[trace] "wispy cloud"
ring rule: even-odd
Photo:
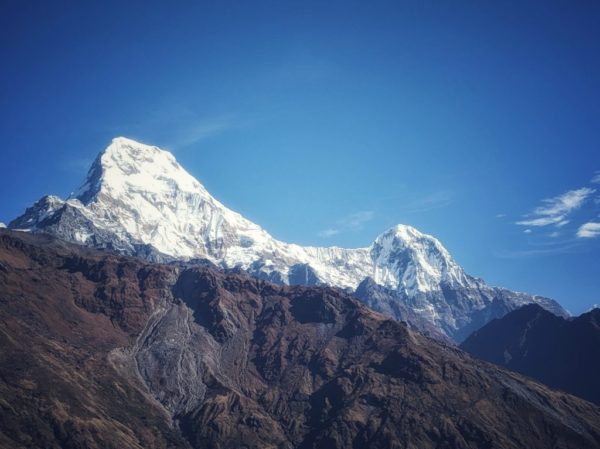
[[[372,220],[374,216],[374,211],[358,211],[341,219],[336,222],[335,226],[325,229],[319,232],[317,236],[326,238],[331,237],[340,233],[349,231],[354,232],[360,231],[363,228],[364,224]]]
[[[588,197],[595,192],[595,189],[584,187],[579,189],[569,191],[555,197],[542,200],[542,205],[534,209],[530,214],[526,215],[526,219],[516,222],[516,224],[524,226],[533,226],[538,227],[552,225],[560,227],[569,223],[568,217],[570,213],[580,208]]]
[[[509,259],[524,258],[559,254],[574,253],[578,253],[587,251],[587,246],[581,244],[581,242],[573,236],[567,235],[560,233],[552,232],[554,233],[544,235],[543,238],[537,237],[532,234],[528,238],[528,246],[524,248],[512,248],[498,249],[493,251],[494,256],[500,258]]]
[[[242,119],[232,112],[219,112],[203,110],[189,104],[184,100],[174,100],[158,104],[137,116],[129,123],[121,124],[109,129],[114,134],[149,141],[170,150],[181,150],[228,131],[248,126],[252,122]]]
[[[233,121],[231,117],[217,117],[219,118],[206,119],[198,118],[184,125],[181,125],[174,130],[174,135],[169,146],[176,148],[186,147],[200,142],[225,131],[233,127]]]
[[[600,222],[587,222],[580,226],[577,232],[577,237],[582,238],[592,238],[600,236]]]
[[[456,192],[449,189],[442,189],[425,192],[421,189],[414,189],[402,183],[397,190],[386,195],[381,195],[374,199],[378,206],[374,206],[377,210],[381,209],[389,209],[390,202],[394,204],[397,210],[396,215],[400,214],[417,214],[424,213],[448,207],[454,203],[456,199]],[[393,218],[397,220],[397,215]]]
[[[600,171],[595,171],[589,186],[571,190],[554,197],[542,200],[540,205],[524,216],[514,224],[522,226],[523,231],[527,236],[525,241],[528,247],[496,251],[495,256],[502,258],[521,258],[569,253],[583,252],[597,247],[590,240],[600,236],[599,206],[600,202],[599,188],[591,184],[600,184]]]
[[[581,251],[581,245],[577,245],[574,243],[562,243],[554,246],[523,249],[515,250],[500,250],[494,252],[494,256],[503,259],[514,259],[525,258],[558,254],[569,253]]]
[[[448,190],[439,190],[426,195],[408,200],[405,205],[405,212],[412,213],[428,212],[429,211],[442,208],[451,205],[454,200],[454,195],[452,191]]]

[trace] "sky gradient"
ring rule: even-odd
[[[492,284],[552,297],[577,315],[600,301],[600,224],[600,143],[600,2],[455,2],[451,5],[420,2],[126,2],[55,2],[3,0],[0,4],[0,85],[1,117],[0,221],[8,222],[46,192],[65,197],[79,186],[92,159],[117,135],[171,149],[177,158],[217,199],[265,228],[278,239],[308,245],[365,246],[391,225],[405,222],[437,237],[466,270]]]

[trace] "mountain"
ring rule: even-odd
[[[438,240],[407,225],[398,225],[382,233],[369,247],[353,249],[333,247],[304,247],[279,241],[255,224],[227,208],[209,194],[205,188],[179,165],[171,153],[124,138],[116,138],[96,159],[81,187],[65,201],[55,196],[45,196],[9,224],[10,229],[49,233],[65,240],[93,247],[116,250],[123,254],[141,256],[151,261],[193,260],[206,259],[221,267],[242,269],[260,278],[283,284],[326,285],[354,291],[364,282],[372,283],[375,288],[361,288],[361,298],[374,308],[441,338],[459,341],[486,322],[526,303],[536,302],[558,314],[567,314],[556,302],[545,298],[489,287],[484,282],[465,273]]]
[[[540,384],[520,375],[472,358],[462,351],[411,331],[406,325],[376,313],[348,294],[333,288],[276,285],[241,273],[230,273],[207,266],[179,264],[162,265],[73,245],[49,236],[0,231],[0,448],[141,448],[332,448],[548,448],[600,448],[600,407]]]
[[[500,319],[492,321],[466,339],[460,347],[477,357],[506,367],[534,378],[554,388],[559,388],[600,405],[600,317],[600,309],[594,309],[578,317],[569,320],[556,316],[536,305],[532,304],[513,311]]]

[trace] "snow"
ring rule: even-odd
[[[442,283],[463,287],[475,287],[476,281],[465,273],[463,269],[454,261],[448,252],[436,238],[420,232],[411,226],[403,225],[397,225],[379,236],[372,245],[375,268],[373,279],[376,283],[404,291],[409,295],[413,295],[417,292],[427,292],[439,290]]]
[[[74,239],[79,243],[85,243],[91,236],[91,234],[87,232],[75,231],[73,235],[74,235]]]
[[[308,264],[323,284],[355,289],[365,277],[371,277],[380,285],[404,291],[409,294],[439,290],[441,282],[461,286],[469,286],[474,282],[451,257],[438,240],[407,225],[398,225],[383,233],[369,247],[349,249],[334,247],[305,247],[277,240],[259,226],[229,209],[209,194],[202,184],[181,167],[171,153],[154,146],[147,145],[119,136],[99,155],[82,185],[67,202],[70,206],[77,208],[99,228],[109,230],[118,236],[151,245],[163,254],[181,259],[206,258],[221,266],[248,269],[257,262],[261,263],[265,272],[279,271],[286,280],[290,267],[297,264]],[[35,217],[37,223],[66,203],[57,197],[48,197],[44,215]],[[91,236],[79,230],[74,236],[81,243]]]

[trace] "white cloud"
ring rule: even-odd
[[[600,222],[587,222],[579,227],[577,233],[577,237],[582,238],[592,238],[600,236]]]
[[[532,230],[528,228],[529,229],[526,229],[522,232],[527,233],[531,233],[532,231]]]
[[[506,214],[502,213],[498,213],[496,216],[497,219],[498,217],[498,219],[506,217]]]
[[[317,236],[324,237],[330,237],[338,234],[344,231],[350,231],[355,232],[361,230],[366,222],[371,221],[374,216],[374,211],[360,211],[349,215],[340,220],[337,221],[335,227],[325,229],[319,232]]]
[[[600,184],[600,170],[597,170],[594,174],[590,182],[594,184]]]
[[[528,214],[527,219],[518,222],[515,224],[526,226],[542,226],[555,225],[559,227],[566,225],[569,221],[566,219],[569,214],[580,207],[584,203],[587,198],[596,191],[591,188],[585,187],[578,189],[569,191],[561,195],[551,198],[542,200],[543,205],[534,209],[532,213]]]

